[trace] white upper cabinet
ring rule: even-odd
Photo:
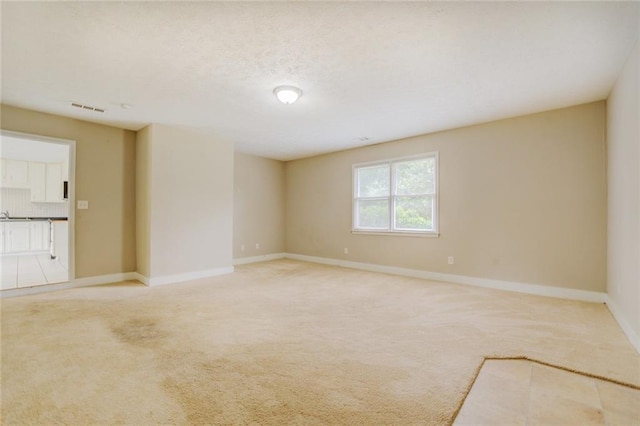
[[[23,161],[7,159],[3,159],[0,166],[1,170],[1,186],[8,188],[20,188],[29,189],[29,169],[28,171],[29,164],[27,161]]]
[[[69,181],[69,161],[67,157],[64,162],[62,164],[62,180],[65,181]]]
[[[46,202],[63,202],[63,188],[62,169],[62,165],[53,163],[47,163],[46,170]]]
[[[29,165],[31,197],[31,202],[63,202],[63,191],[62,168],[62,164],[58,163],[44,163],[30,162]]]
[[[30,182],[31,196],[31,202],[42,202],[46,201],[46,164],[42,163],[30,162],[29,165]]]

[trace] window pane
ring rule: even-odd
[[[426,231],[433,230],[433,196],[429,195],[421,197],[396,197],[395,210],[395,228],[405,230],[422,230]]]
[[[357,197],[365,197],[388,196],[389,194],[390,179],[389,172],[389,166],[386,163],[385,165],[357,168],[358,180]]]
[[[435,193],[435,158],[426,158],[422,159],[396,163],[395,174],[396,172],[396,195],[426,194],[431,194]]]
[[[357,228],[389,229],[389,201],[385,199],[386,200],[359,200],[357,203]]]

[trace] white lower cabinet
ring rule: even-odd
[[[0,253],[4,253],[5,251],[5,232],[6,228],[5,223],[0,223]]]
[[[53,239],[53,252],[63,267],[68,270],[69,266],[68,253],[69,248],[68,239],[68,232],[69,228],[68,221],[53,221],[51,225],[53,227],[52,231]]]
[[[29,252],[48,251],[50,242],[50,225],[48,221],[17,221],[13,222],[5,222],[1,223],[2,236],[0,234],[0,253],[14,253]]]
[[[30,251],[45,251],[49,249],[50,231],[50,226],[49,222],[41,221],[29,222],[30,228]]]
[[[18,252],[30,251],[30,228],[28,222],[12,222],[6,223],[5,236],[5,248],[7,253]]]

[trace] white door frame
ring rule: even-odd
[[[69,169],[68,192],[68,227],[69,231],[68,258],[69,259],[68,278],[69,282],[74,281],[75,277],[75,187],[76,173],[75,175],[76,165],[76,141],[39,135],[0,129],[1,136],[9,136],[15,138],[26,139],[39,142],[51,143],[65,145],[69,146]]]

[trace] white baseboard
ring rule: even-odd
[[[137,272],[135,272],[134,275],[136,280],[142,283],[147,286],[149,286],[149,278]]]
[[[277,253],[273,254],[269,254],[257,256],[240,258],[233,259],[233,264],[236,265],[246,264],[273,260],[280,259],[285,257],[285,253]]]
[[[137,272],[129,272],[127,273],[120,273],[112,274],[90,277],[80,278],[73,280],[73,283],[77,284],[77,286],[89,286],[105,284],[131,280],[136,280]]]
[[[134,280],[138,280],[137,273],[133,272],[129,272],[127,273],[117,273],[98,276],[79,278],[67,282],[29,287],[4,290],[0,292],[0,298],[7,298],[47,293],[49,292],[74,288],[100,285],[124,281]]]
[[[151,287],[154,286],[169,284],[187,281],[221,275],[232,273],[235,271],[233,266],[228,267],[224,267],[192,272],[156,277],[145,277],[139,274],[136,274],[141,278],[137,278],[146,285]]]
[[[623,315],[619,306],[614,300],[607,295],[606,305],[609,310],[618,324],[633,346],[635,347],[636,351],[640,353],[640,337],[634,330]]]
[[[607,293],[547,286],[490,279],[442,273],[388,266],[326,258],[289,253],[285,253],[285,258],[363,270],[425,279],[437,281],[441,281],[487,288],[565,299],[601,303],[605,303],[607,299]]]
[[[246,264],[285,258],[316,263],[391,274],[481,287],[551,297],[599,303],[606,303],[607,307],[636,350],[640,353],[640,338],[622,314],[617,304],[605,293],[555,287],[472,277],[372,264],[289,253],[278,253],[266,255],[234,259],[234,265]],[[160,277],[150,278],[136,272],[120,273],[74,279],[68,282],[46,285],[4,290],[0,292],[0,298],[8,298],[38,294],[67,289],[99,285],[132,280],[136,280],[148,286],[155,286],[192,280],[226,274],[234,272],[234,266]]]
[[[192,280],[231,273],[234,272],[234,266],[226,267],[188,273],[166,276],[150,278],[136,272],[120,273],[89,277],[75,279],[67,282],[12,289],[8,289],[0,291],[0,298],[7,298],[39,294],[55,291],[74,288],[100,285],[125,281],[136,280],[147,286],[155,286]]]
[[[605,303],[615,320],[636,350],[640,354],[640,337],[625,318],[617,304],[606,293],[522,283],[449,274],[372,264],[288,253],[284,253],[285,258],[363,270],[454,283],[481,287],[564,299],[600,303]]]

